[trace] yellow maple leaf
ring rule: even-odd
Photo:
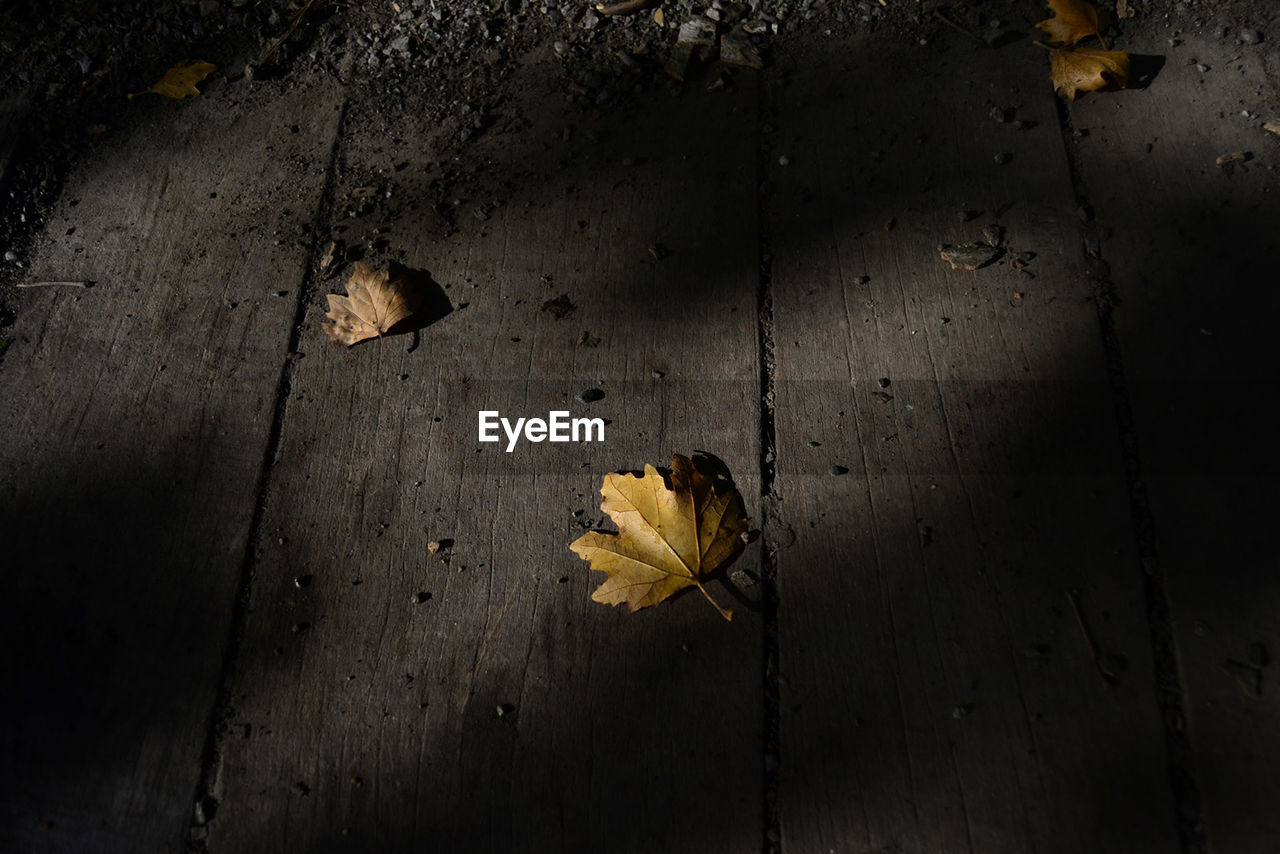
[[[609,473],[603,480],[601,509],[611,517],[619,530],[617,534],[589,531],[569,546],[596,571],[604,571],[609,578],[591,595],[593,600],[611,605],[627,604],[631,612],[661,602],[682,589],[695,586],[728,621],[734,614],[718,605],[703,585],[705,578],[738,555],[744,546],[741,536],[748,524],[741,496],[732,486],[718,485],[700,471],[688,457],[674,455],[669,486],[661,473],[647,464],[643,475]]]
[[[1099,36],[1108,23],[1104,12],[1085,0],[1049,0],[1048,5],[1054,17],[1040,22],[1036,25],[1047,34],[1052,42],[1073,45],[1090,36]]]
[[[1079,92],[1091,92],[1113,87],[1124,88],[1128,83],[1130,67],[1130,57],[1127,52],[1101,50],[1086,48],[1077,48],[1070,50],[1056,50],[1052,52],[1051,65],[1051,80],[1055,88],[1074,100]]]
[[[179,63],[170,68],[161,79],[148,91],[173,99],[180,99],[201,94],[196,85],[216,69],[216,65],[206,62],[194,62],[190,63]],[[130,98],[136,96],[131,93]]]
[[[351,346],[360,341],[381,336],[389,332],[394,326],[412,315],[421,301],[422,295],[404,278],[391,279],[389,271],[376,271],[364,264],[356,262],[351,279],[346,283],[347,297],[329,293],[327,317],[334,322],[324,324],[325,331],[335,342]]]

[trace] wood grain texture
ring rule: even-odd
[[[29,266],[33,279],[92,280],[89,290],[46,288],[23,291],[0,374],[0,527],[5,545],[2,629],[5,644],[3,734],[5,819],[0,827],[0,846],[6,850],[120,851],[177,848],[185,839],[282,367],[308,251],[300,230],[318,206],[337,118],[335,91],[313,88],[284,93],[268,85],[243,104],[230,93],[208,94],[193,103],[136,105],[122,119],[125,130],[88,157],[70,178]]]
[[[602,578],[568,550],[569,542],[601,520],[599,488],[605,472],[669,463],[671,452],[709,451],[725,461],[755,514],[758,506],[758,394],[755,321],[756,237],[749,95],[663,97],[610,123],[558,108],[560,84],[536,64],[524,89],[533,106],[507,105],[478,144],[492,159],[484,181],[459,207],[459,229],[447,237],[420,196],[454,138],[406,122],[392,133],[405,140],[392,196],[408,206],[388,222],[390,250],[443,285],[454,311],[418,333],[340,350],[324,339],[316,307],[308,318],[256,558],[251,607],[240,651],[217,779],[218,817],[209,827],[208,850],[495,851],[743,851],[759,847],[761,830],[760,621],[751,609],[715,582],[711,592],[739,613],[728,625],[696,592],[633,615],[589,601]],[[485,408],[515,418],[561,409],[610,419],[603,445],[522,445],[512,453],[477,441],[477,412]],[[385,161],[380,134],[350,140],[340,200]],[[563,294],[577,307],[561,320],[543,304]],[[749,548],[734,567],[759,570],[758,548]],[[604,390],[605,399],[585,405],[575,397],[589,387]],[[671,253],[660,261],[647,249],[658,242]],[[356,240],[363,225],[357,221],[343,235]],[[451,543],[432,556],[428,542]]]
[[[1172,728],[1189,731],[1208,847],[1213,852],[1266,851],[1280,835],[1278,759],[1280,755],[1280,695],[1273,657],[1280,648],[1280,587],[1272,537],[1277,467],[1274,420],[1263,403],[1278,395],[1271,325],[1280,307],[1275,261],[1280,250],[1276,139],[1260,127],[1279,93],[1263,61],[1276,61],[1276,48],[1188,38],[1175,51],[1154,34],[1129,46],[1134,53],[1164,54],[1165,63],[1147,89],[1078,102],[1071,117],[1084,134],[1078,147],[1101,238],[1101,250],[1118,298],[1115,323],[1133,410],[1133,422],[1156,552],[1151,567],[1167,589],[1189,720],[1171,719]],[[1229,171],[1215,165],[1219,155],[1248,151],[1253,159]]]
[[[790,83],[777,91],[779,135],[770,154],[790,164],[773,168],[773,274],[777,392],[778,493],[784,529],[778,554],[781,705],[780,815],[784,851],[1140,852],[1177,850],[1176,828],[1157,708],[1142,589],[1098,324],[1083,264],[1070,176],[1040,51],[1025,45],[994,51],[948,36],[929,49],[897,50],[881,42],[778,60]],[[994,222],[1009,252],[999,264],[973,273],[950,269],[936,245],[980,240]],[[992,118],[992,107],[1011,108],[1030,128]],[[1023,250],[1036,253],[1024,276],[1007,263]]]

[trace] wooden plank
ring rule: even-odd
[[[1105,364],[1076,219],[1071,180],[1041,54],[1031,48],[994,50],[949,35],[928,50],[895,48],[883,40],[778,60],[790,84],[775,91],[780,132],[769,155],[790,165],[773,167],[773,281],[779,522],[778,553],[781,742],[778,805],[784,851],[1175,851],[1177,838],[1154,686],[1152,656]],[[1008,252],[1036,252],[1025,276],[1004,262],[975,272],[952,270],[939,256],[937,244],[981,240],[987,223],[997,223]],[[993,119],[992,107],[1017,108],[1010,122]]]
[[[1276,49],[1188,35],[1170,51],[1165,32],[1138,31],[1125,45],[1133,52],[1167,57],[1149,88],[1082,100],[1072,107],[1072,118],[1083,134],[1077,148],[1117,301],[1114,317],[1141,467],[1143,509],[1152,524],[1147,556],[1155,584],[1168,595],[1170,639],[1177,650],[1189,721],[1168,710],[1174,732],[1189,732],[1194,765],[1183,762],[1190,823],[1202,817],[1209,851],[1221,852],[1267,850],[1280,836],[1280,819],[1273,806],[1280,795],[1280,696],[1271,657],[1280,649],[1280,585],[1270,534],[1275,513],[1275,427],[1263,404],[1278,393],[1270,324],[1280,307],[1275,262],[1280,252],[1280,186],[1275,171],[1280,140],[1260,128],[1278,92],[1263,63]],[[1219,155],[1249,151],[1253,159],[1229,171],[1215,165]],[[1198,782],[1201,816],[1193,799]]]
[[[18,315],[0,371],[0,527],[5,545],[5,591],[0,617],[5,645],[4,788],[0,849],[102,851],[177,849],[186,836],[278,387],[309,245],[302,230],[318,207],[337,120],[338,95],[333,89],[262,86],[248,99],[212,92],[191,103],[137,104],[131,129],[93,155],[70,179],[30,263],[33,280],[92,281],[91,288],[42,287],[21,291]]]
[[[352,139],[338,196],[347,197],[386,161],[384,132],[419,142],[398,152],[391,205],[343,232],[354,242],[366,227],[379,226],[410,266],[430,271],[456,309],[420,333],[419,347],[401,336],[343,351],[324,340],[318,294],[308,317],[255,564],[252,603],[238,660],[215,791],[220,807],[208,835],[209,850],[743,851],[761,843],[761,622],[747,603],[729,625],[696,593],[633,616],[588,600],[599,579],[567,547],[599,514],[599,488],[605,472],[668,463],[671,452],[711,451],[729,466],[754,515],[759,502],[758,377],[755,355],[756,264],[751,92],[658,99],[628,115],[597,119],[564,106],[557,69],[539,63],[513,87],[527,98],[495,112],[492,129],[459,162],[486,164],[480,186],[459,193],[459,231],[445,238],[432,222],[430,183],[452,159],[453,131],[433,137],[421,120],[381,118],[378,133]],[[559,409],[609,418],[605,443],[589,445],[523,445],[511,453],[476,441],[480,409],[526,418]],[[541,306],[563,294],[577,307],[563,320]],[[583,405],[575,397],[589,387],[606,391],[605,400]],[[758,545],[740,557],[739,568],[759,569]],[[659,243],[671,253],[660,261],[647,250]],[[713,593],[731,607],[734,599],[717,583]],[[432,540],[453,544],[432,556]]]

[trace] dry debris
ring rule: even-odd
[[[1253,156],[1251,152],[1232,152],[1218,156],[1215,164],[1229,176],[1234,172],[1235,167],[1243,164],[1251,160]]]
[[[216,70],[216,66],[207,62],[193,62],[191,63],[179,63],[171,67],[157,83],[147,92],[128,94],[130,99],[138,95],[153,93],[177,100],[201,94],[196,85]]]
[[[399,323],[411,316],[422,300],[422,295],[403,278],[391,279],[389,271],[377,271],[358,261],[346,286],[348,296],[328,294],[329,309],[326,316],[334,322],[323,325],[326,332],[334,341],[349,347],[361,341],[387,334]]]
[[[612,16],[626,14],[647,8],[650,4],[650,0],[621,0],[621,2],[609,3],[610,4],[598,3],[595,9],[603,16]]]
[[[750,41],[749,37],[744,31],[734,31],[723,36],[720,41],[720,60],[725,63],[759,70],[763,68],[763,60]]]
[[[1128,85],[1130,69],[1130,58],[1127,52],[1103,50],[1088,48],[1076,48],[1072,50],[1054,50],[1051,59],[1051,79],[1056,89],[1073,101],[1082,92],[1099,91],[1113,87],[1124,88]]]
[[[603,481],[601,509],[618,525],[618,534],[589,531],[569,546],[596,571],[605,572],[609,577],[592,595],[592,600],[610,605],[627,604],[631,611],[657,604],[686,587],[696,587],[728,621],[734,614],[715,602],[702,583],[710,574],[736,557],[744,547],[741,535],[749,527],[741,496],[731,485],[717,483],[698,470],[691,459],[675,454],[668,480],[657,470],[648,464],[643,475],[609,473]]]
[[[965,243],[967,244],[949,245],[943,246],[940,250],[941,257],[949,263],[953,269],[975,271],[990,264],[1003,254],[1003,248],[984,243]]]
[[[1069,45],[1074,45],[1086,38],[1100,35],[1107,25],[1106,13],[1084,0],[1049,0],[1048,6],[1053,14],[1052,18],[1039,22],[1036,26],[1047,34],[1051,42]]]
[[[1047,47],[1051,54],[1051,80],[1056,90],[1073,100],[1081,93],[1105,90],[1111,88],[1124,88],[1128,85],[1130,70],[1130,58],[1127,52],[1108,50],[1104,42],[1102,50],[1076,46],[1085,39],[1096,36],[1102,43],[1101,34],[1109,24],[1107,13],[1085,0],[1048,0],[1049,9],[1053,12],[1053,17],[1040,22],[1036,25],[1048,34],[1050,41],[1067,46],[1063,48]]]

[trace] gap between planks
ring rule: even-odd
[[[1157,706],[1163,729],[1170,785],[1174,796],[1179,838],[1183,854],[1204,854],[1207,850],[1202,803],[1196,775],[1193,749],[1185,728],[1187,697],[1180,675],[1180,659],[1174,635],[1169,597],[1157,545],[1154,520],[1148,501],[1133,410],[1115,321],[1116,289],[1110,278],[1109,266],[1102,257],[1101,238],[1095,220],[1084,221],[1081,247],[1093,289],[1111,396],[1121,445],[1123,473],[1129,500],[1133,532],[1141,568],[1148,629],[1153,657]],[[1057,99],[1059,126],[1077,202],[1086,210],[1093,210],[1089,190],[1084,180],[1079,148],[1073,141],[1074,126],[1065,100]],[[1068,592],[1087,637],[1089,632],[1078,612],[1073,592]]]
[[[276,391],[270,430],[255,490],[255,505],[246,540],[241,572],[235,595],[231,629],[224,651],[218,689],[202,756],[199,780],[192,802],[209,821],[218,807],[215,796],[223,727],[232,710],[232,691],[236,663],[244,638],[248,609],[255,571],[255,549],[260,537],[267,492],[277,457],[291,390],[301,332],[309,303],[319,286],[321,275],[318,263],[329,234],[328,217],[333,205],[339,159],[350,99],[347,95],[341,105],[326,167],[324,184],[312,222],[312,237],[307,257],[304,278],[299,291],[285,355],[286,362]],[[194,851],[205,851],[203,840],[192,839],[188,841]]]
[[[772,246],[768,184],[770,152],[765,146],[764,129],[766,125],[776,127],[776,111],[771,84],[763,81],[757,90],[756,183],[757,188],[758,270],[757,308],[760,391],[760,514],[763,623],[762,627],[763,803],[762,849],[770,854],[781,852],[781,822],[777,802],[781,756],[778,612],[776,542],[772,529],[780,520],[775,482],[776,444],[775,413],[775,354],[772,273]]]

